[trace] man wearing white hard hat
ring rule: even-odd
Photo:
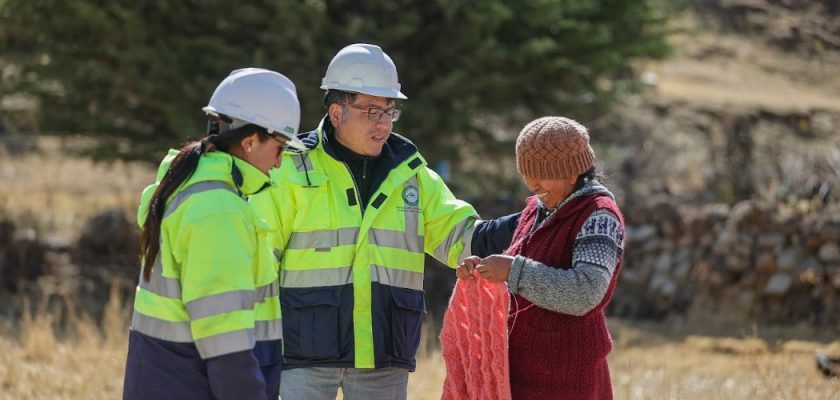
[[[307,150],[285,152],[282,166],[271,175],[277,187],[253,197],[250,201],[273,228],[272,245],[279,264],[282,308],[284,320],[284,355],[286,360],[280,392],[283,400],[334,399],[340,387],[346,400],[405,399],[409,372],[415,370],[421,325],[425,312],[423,285],[425,253],[456,269],[460,260],[473,253],[474,234],[493,224],[481,223],[473,207],[455,198],[438,174],[431,170],[413,142],[391,131],[401,114],[400,101],[408,99],[402,92],[394,62],[380,47],[371,44],[352,44],[339,51],[329,65],[322,83],[327,113],[316,130],[298,135]],[[513,226],[504,223],[507,236],[501,251],[508,245]]]

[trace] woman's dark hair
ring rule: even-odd
[[[598,166],[594,165],[578,176],[573,192],[581,189],[585,185],[592,180],[597,180],[603,183],[605,176]]]
[[[164,175],[154,193],[149,204],[141,235],[140,252],[142,259],[143,276],[145,281],[149,281],[151,270],[160,250],[160,231],[167,200],[177,189],[184,182],[189,179],[196,169],[202,155],[217,149],[228,153],[231,146],[252,133],[258,133],[260,142],[264,142],[270,138],[265,129],[256,125],[249,124],[233,130],[219,133],[219,124],[230,123],[229,119],[223,116],[221,121],[213,119],[208,123],[208,131],[209,135],[200,140],[188,142],[180,148],[179,152]]]

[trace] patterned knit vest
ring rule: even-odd
[[[606,357],[612,348],[612,340],[606,326],[604,310],[613,293],[621,265],[621,260],[616,267],[606,295],[600,304],[584,316],[576,316],[558,313],[535,306],[519,294],[511,304],[511,313],[529,308],[508,319],[512,329],[509,340],[509,355],[512,397],[516,400],[533,399],[612,399],[612,389]],[[534,196],[530,197],[521,217],[507,254],[520,255],[548,265],[566,269],[571,268],[572,252],[576,236],[587,217],[600,208],[616,214],[623,227],[622,215],[613,199],[603,195],[591,195],[577,198],[562,206],[549,220],[545,221],[528,237],[528,233],[536,219],[539,205]]]

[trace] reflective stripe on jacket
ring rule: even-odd
[[[302,153],[286,152],[280,169],[272,172],[273,187],[251,198],[251,203],[272,227],[271,243],[279,263],[281,296],[284,318],[284,354],[287,368],[314,366],[332,366],[366,368],[401,367],[413,370],[424,311],[423,280],[425,252],[454,268],[469,250],[478,215],[470,205],[455,198],[439,176],[431,170],[410,141],[392,133],[386,145],[389,172],[365,208],[361,207],[356,185],[347,166],[329,155],[323,148],[323,124],[304,139],[311,149]]]

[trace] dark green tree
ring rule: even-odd
[[[500,142],[494,132],[516,130],[535,116],[561,113],[584,120],[604,112],[612,101],[636,85],[630,67],[632,60],[665,56],[666,9],[649,0],[424,0],[354,1],[330,0],[233,2],[217,0],[194,1],[0,0],[0,66],[4,66],[0,96],[22,93],[35,99],[42,132],[83,134],[100,137],[100,156],[133,159],[157,159],[162,149],[203,133],[205,120],[200,110],[216,85],[231,69],[247,66],[269,67],[287,75],[296,83],[303,107],[302,130],[314,128],[324,111],[319,84],[330,58],[342,47],[353,42],[379,43],[395,60],[408,101],[396,130],[416,140],[429,158],[457,158],[453,147],[466,142],[491,152],[497,146],[510,152],[510,142]]]

